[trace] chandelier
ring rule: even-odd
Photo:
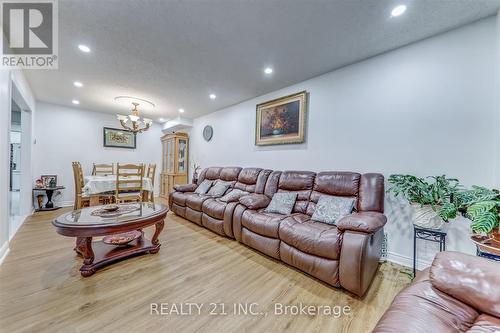
[[[119,120],[122,127],[127,130],[134,133],[134,134],[141,133],[149,129],[153,122],[151,119],[145,118],[141,119],[139,111],[137,107],[141,104],[136,101],[131,102],[132,106],[131,114],[127,116],[118,114],[117,119]],[[128,99],[140,100],[150,104],[154,107],[154,104],[148,101],[130,97],[126,96],[120,96],[115,98],[115,101],[123,100]],[[130,120],[130,124],[126,124],[129,122]]]

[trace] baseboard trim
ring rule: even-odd
[[[412,269],[413,267],[413,258],[406,256],[401,255],[393,252],[388,252],[387,255],[387,261],[389,261]],[[431,261],[423,260],[417,260],[417,270],[422,270],[426,268],[431,266],[432,262]]]
[[[4,260],[7,256],[10,251],[9,244],[8,240],[7,242],[6,240],[0,249],[0,265],[2,264]]]
[[[74,201],[70,200],[68,201],[62,201],[55,203],[57,206],[62,207],[70,207],[74,205]]]
[[[24,223],[29,215],[24,215],[26,216],[11,217],[10,222],[9,220],[10,227],[14,227],[16,229],[10,229],[9,227],[9,241],[12,240],[15,235]],[[14,224],[13,221],[14,217],[16,221],[17,219],[17,223]]]

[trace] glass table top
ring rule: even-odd
[[[70,226],[97,225],[113,225],[120,224],[147,218],[166,213],[167,209],[165,205],[154,203],[146,202],[144,203],[137,203],[119,204],[119,210],[114,212],[108,212],[103,209],[106,206],[95,206],[84,208],[67,213],[60,216],[54,220],[55,223]]]

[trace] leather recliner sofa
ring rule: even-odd
[[[363,295],[369,287],[378,266],[383,238],[383,228],[387,218],[383,215],[384,203],[384,177],[379,174],[363,174],[348,172],[322,172],[318,173],[303,171],[274,171],[255,168],[242,169],[233,187],[241,189],[242,184],[247,184],[246,191],[251,193],[240,198],[237,202],[223,203],[218,199],[192,193],[204,179],[216,180],[221,178],[222,170],[231,168],[208,168],[203,171],[197,184],[175,186],[169,198],[170,209],[178,215],[218,233],[233,238],[242,243],[299,269],[335,287],[342,287],[359,296]],[[338,221],[335,226],[310,220],[320,195],[332,195],[356,198],[355,211]],[[297,199],[291,215],[284,215],[264,212],[276,192],[297,192]]]
[[[251,193],[262,193],[268,177],[272,170],[264,170],[260,168],[253,168],[227,167],[223,168],[217,167],[212,167],[203,170],[200,174],[197,184],[176,185],[173,192],[169,196],[169,206],[171,211],[180,216],[188,220],[206,228],[220,235],[234,238],[232,223],[233,212],[239,201],[223,202],[216,198],[206,195],[199,195],[194,192],[198,186],[206,179],[214,181],[220,180],[231,183],[229,190],[237,189]]]
[[[430,268],[419,273],[412,284],[398,294],[389,308],[379,321],[373,332],[379,333],[400,332],[416,333],[439,332],[500,332],[500,263],[491,260],[452,251],[437,254]]]

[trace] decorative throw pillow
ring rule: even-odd
[[[197,194],[202,195],[207,193],[212,185],[213,182],[210,180],[204,180],[198,187],[194,192]]]
[[[229,184],[220,183],[216,183],[215,185],[211,187],[207,194],[214,197],[219,197],[223,196],[230,186]]]
[[[343,217],[349,215],[352,211],[354,207],[355,200],[354,198],[333,196],[325,195],[321,195],[316,205],[316,207],[311,219],[312,220],[329,224],[334,224]]]
[[[230,181],[226,181],[218,179],[218,180],[215,181],[214,185],[221,184],[228,185],[229,187],[235,183],[235,182]]]
[[[239,189],[233,189],[223,196],[223,197],[219,199],[224,202],[234,202],[239,200],[239,198],[248,194],[250,193]]]
[[[285,215],[289,215],[292,211],[296,201],[297,197],[297,193],[285,192],[281,192],[274,194],[270,203],[265,210],[265,212],[272,213],[276,213]]]

